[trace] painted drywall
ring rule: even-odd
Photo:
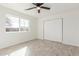
[[[38,26],[38,37],[39,39],[43,39],[43,22],[44,20],[48,20],[56,18],[63,18],[63,42],[62,43],[76,46],[79,46],[79,9],[75,8],[77,9],[74,9],[68,10],[62,13],[54,15],[55,16],[51,16],[39,19],[38,23],[39,21]]]
[[[61,15],[63,18],[63,42],[64,44],[68,44],[72,45],[79,46],[79,9],[75,9],[77,10],[72,10],[68,12],[62,13]]]
[[[3,48],[14,45],[20,43],[24,42],[29,40],[36,39],[37,35],[37,24],[36,26],[37,23],[37,19],[28,15],[23,14],[17,11],[12,10],[8,8],[6,8],[2,6],[0,6],[0,49]],[[5,32],[5,23],[6,19],[5,15],[7,14],[11,14],[17,16],[19,16],[26,19],[30,20],[30,31],[26,32]]]

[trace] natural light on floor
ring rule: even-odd
[[[25,56],[27,51],[27,47],[24,47],[11,53],[5,56]]]

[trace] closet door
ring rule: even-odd
[[[57,41],[61,42],[62,40],[62,20],[60,19],[57,19],[53,20],[49,20],[44,22],[44,39],[55,41]]]

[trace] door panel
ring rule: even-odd
[[[44,39],[55,41],[57,41],[61,42],[62,40],[62,20],[57,19],[59,20],[55,20],[45,21],[44,24]]]

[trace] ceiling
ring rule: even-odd
[[[0,5],[4,6],[17,11],[21,12],[34,17],[39,18],[48,16],[52,15],[63,12],[70,10],[72,10],[78,8],[79,8],[79,3],[46,3],[42,6],[50,7],[52,9],[49,10],[41,9],[41,13],[39,14],[37,13],[37,9],[27,10],[25,10],[25,9],[35,6],[31,3],[1,3]]]

